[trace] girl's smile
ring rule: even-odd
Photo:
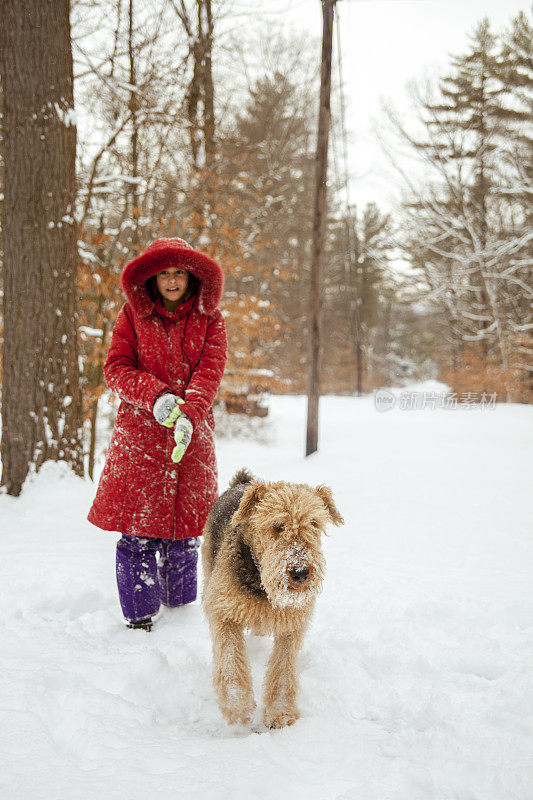
[[[177,307],[183,298],[188,288],[188,271],[184,269],[172,267],[157,273],[156,280],[157,288],[162,297],[165,308],[172,311]]]

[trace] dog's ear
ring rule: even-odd
[[[338,526],[344,524],[344,520],[337,508],[333,500],[332,492],[330,488],[324,485],[321,485],[316,487],[315,491],[325,505],[332,523]]]
[[[268,489],[267,485],[262,481],[256,480],[246,489],[242,497],[238,508],[234,513],[231,520],[232,524],[236,525],[246,520],[250,515],[255,506],[265,495]]]

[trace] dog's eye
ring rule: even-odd
[[[272,528],[274,531],[279,533],[280,532],[283,530],[283,524],[278,522],[272,524]]]
[[[318,521],[316,520],[311,520],[311,525],[316,528],[318,528],[320,527]]]

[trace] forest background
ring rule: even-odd
[[[74,109],[58,110],[63,124],[77,131],[74,219],[78,244],[76,320],[89,471],[92,476],[99,401],[105,391],[103,366],[115,317],[123,301],[118,277],[124,265],[158,236],[180,236],[221,263],[227,277],[223,308],[228,330],[229,360],[219,400],[245,410],[260,411],[263,392],[305,393],[307,386],[309,282],[320,43],[304,33],[266,32],[258,51],[246,42],[246,23],[226,2],[212,0],[72,0],[70,17],[74,80]],[[451,58],[446,73],[412,83],[412,115],[407,123],[390,107],[384,107],[377,135],[402,185],[402,201],[392,211],[371,203],[358,209],[349,201],[345,113],[346,93],[341,72],[334,81],[330,151],[329,209],[322,289],[322,393],[360,393],[414,379],[439,378],[455,392],[522,402],[533,401],[533,276],[531,210],[533,137],[531,112],[533,95],[532,24],[527,12],[520,12],[501,30],[493,30],[489,19],[481,19],[471,34],[469,49]],[[238,89],[235,73],[246,76],[247,92]]]

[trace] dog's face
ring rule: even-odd
[[[303,607],[312,601],[320,590],[324,574],[325,563],[321,548],[321,537],[328,523],[342,524],[343,520],[333,501],[331,490],[324,486],[313,488],[305,484],[269,483],[254,481],[246,490],[232,519],[234,525],[242,523],[245,543],[250,547],[260,573],[263,586],[272,605],[278,608],[288,608]]]

